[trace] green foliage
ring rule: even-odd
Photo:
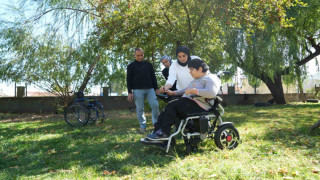
[[[250,86],[258,88],[258,87],[262,85],[262,81],[259,79],[250,74],[248,74],[247,77],[248,77],[248,81]]]
[[[30,1],[26,0],[22,2],[31,2],[37,5],[37,13],[25,22],[30,27],[49,15],[53,23],[49,25],[50,36],[64,32],[65,36],[61,39],[67,43],[61,43],[64,48],[68,44],[73,44],[73,49],[78,49],[83,44],[79,59],[83,61],[76,66],[87,69],[94,63],[98,54],[101,58],[97,64],[93,73],[91,83],[103,85],[120,80],[113,77],[123,77],[126,65],[133,59],[133,47],[142,47],[145,51],[145,58],[158,68],[157,61],[161,55],[168,54],[175,58],[175,50],[177,45],[186,45],[190,48],[192,53],[201,57],[209,64],[211,72],[216,72],[223,69],[233,72],[239,67],[264,81],[275,82],[275,77],[281,76],[287,84],[297,80],[298,72],[295,66],[299,66],[301,76],[305,73],[304,60],[312,57],[314,50],[319,51],[319,20],[318,22],[319,6],[319,0],[282,0],[272,1],[262,0],[258,1],[246,0],[160,0],[156,1],[150,0],[136,1],[130,0],[122,1],[116,0],[96,1],[62,0],[40,1]],[[34,45],[21,53],[25,57],[39,51],[38,46]],[[18,71],[13,71],[14,76],[6,76],[15,81],[20,78],[22,73]],[[14,37],[18,40],[23,38],[26,43],[33,44],[33,40],[28,42],[23,33]],[[91,55],[85,53],[85,48],[92,49]],[[119,84],[119,92],[124,86],[124,80]],[[33,31],[22,31],[29,33],[28,37],[32,37]],[[2,69],[0,74],[3,78],[6,69]],[[28,58],[19,57],[32,63]],[[18,31],[20,26],[17,26],[14,31]],[[64,26],[64,31],[58,28]],[[17,52],[11,51],[12,56]],[[84,79],[82,75],[77,79]],[[11,64],[7,64],[10,69]]]
[[[216,4],[212,1],[202,1],[198,2],[189,0],[187,1],[175,1],[162,0],[158,1],[141,1],[133,3],[130,1],[111,4],[113,3],[106,2],[104,6],[106,10],[101,21],[98,25],[102,29],[102,37],[105,47],[112,47],[113,51],[132,52],[132,48],[140,46],[145,49],[145,56],[149,61],[156,62],[155,58],[159,57],[165,53],[175,57],[175,50],[176,46],[181,44],[189,46],[193,53],[200,56],[209,62],[213,58],[209,56],[208,51],[212,51],[216,49],[219,41],[217,36],[219,31],[219,27],[214,25],[216,21],[213,17],[213,11],[209,10]],[[221,62],[215,59],[213,69],[217,70],[221,66]]]

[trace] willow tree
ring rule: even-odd
[[[240,17],[239,14],[233,14],[234,19],[233,26],[226,23],[225,28],[225,34],[222,35],[224,40],[224,47],[226,54],[226,59],[229,59],[231,63],[241,68],[245,71],[262,80],[268,87],[276,103],[281,104],[286,104],[282,83],[284,76],[292,76],[300,78],[301,74],[305,72],[305,64],[320,54],[319,34],[320,26],[320,22],[316,21],[320,7],[320,2],[315,0],[306,0],[306,1],[295,3],[291,3],[291,1],[278,1],[279,9],[274,12],[269,12],[271,17],[257,23],[254,14],[247,16]],[[248,3],[243,12],[250,12],[251,7],[262,5],[260,13],[268,13],[268,7],[263,8],[263,4],[252,3]]]
[[[109,74],[102,66],[107,66],[106,61],[108,60],[105,47],[100,46],[99,28],[95,26],[100,16],[99,2],[83,1],[77,0],[59,1],[49,1],[45,0],[41,1],[22,0],[19,8],[14,9],[15,15],[15,19],[10,21],[1,20],[0,36],[1,40],[0,47],[1,60],[0,69],[0,79],[7,81],[20,82],[22,81],[32,83],[47,91],[67,99],[70,98],[68,91],[73,90],[77,90],[81,91],[85,90],[88,84],[94,84],[101,83]],[[32,7],[32,11],[27,11],[28,7]],[[98,70],[95,70],[98,65]]]
[[[84,79],[87,77],[89,67],[91,67],[95,60],[96,54],[93,42],[88,39],[87,41],[82,43],[81,46],[73,47],[64,43],[63,38],[52,34],[36,35],[32,35],[32,32],[28,28],[24,29],[8,28],[0,32],[2,41],[0,44],[0,54],[2,55],[0,67],[0,79],[9,82],[24,82],[31,83],[44,90],[63,98],[64,102],[62,102],[66,105],[70,99],[69,92],[75,88],[83,84]]]

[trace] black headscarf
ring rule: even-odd
[[[185,46],[179,46],[178,48],[177,46],[176,52],[176,56],[178,56],[178,53],[182,52],[186,54],[188,57],[187,61],[185,63],[181,63],[178,59],[178,64],[184,67],[185,66],[186,66],[191,59],[190,55],[190,51],[189,48],[188,48]]]

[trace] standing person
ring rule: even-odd
[[[168,55],[164,55],[163,57],[162,55],[160,62],[161,60],[161,62],[164,66],[165,67],[162,71],[162,75],[164,76],[166,80],[168,80],[169,72],[169,67],[171,66],[172,62],[171,57]],[[176,80],[173,85],[170,89],[172,91],[176,90]]]
[[[180,46],[176,48],[176,53],[178,60],[175,62],[173,62],[169,69],[169,76],[167,81],[166,82],[165,86],[160,89],[162,93],[167,91],[172,87],[176,80],[176,87],[178,90],[183,89],[189,85],[189,84],[194,78],[190,75],[188,67],[188,62],[191,61],[191,58],[189,49],[185,46]]]
[[[144,102],[146,98],[152,110],[152,121],[154,125],[157,121],[159,113],[159,106],[155,92],[155,90],[158,95],[159,93],[157,82],[152,64],[144,60],[144,51],[140,48],[136,48],[134,54],[135,60],[127,66],[127,79],[128,97],[128,101],[131,102],[134,100],[136,107],[137,118],[138,118],[140,125],[140,132],[144,133],[146,129],[146,118],[144,114]]]

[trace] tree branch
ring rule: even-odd
[[[89,70],[88,70],[86,75],[79,89],[79,91],[84,91],[84,88],[85,90],[87,84],[91,77],[92,73],[92,72],[94,69],[96,65],[100,59],[100,54],[98,54],[95,60],[90,66]]]
[[[94,15],[92,16],[100,17],[100,16],[89,11],[91,10],[95,10],[93,9],[78,9],[65,7],[61,7],[59,8],[54,8],[44,11],[39,14],[34,16],[31,18],[29,19],[34,19],[31,21],[38,21],[40,18],[49,13],[52,11],[59,10],[70,10],[74,11],[83,12],[87,14]]]
[[[207,11],[210,6],[206,6],[206,7],[203,11],[196,24],[194,33],[193,34],[193,38],[195,38],[199,29],[203,19],[205,15],[208,11]],[[208,0],[206,4],[208,4],[210,1],[211,0]]]
[[[188,9],[187,8],[183,2],[183,0],[180,0],[186,13],[187,17],[187,21],[189,32],[189,37],[192,37],[192,32],[191,21]]]
[[[165,12],[164,8],[159,4],[161,10],[162,10],[165,17],[169,24],[170,24],[170,25],[172,29],[173,25],[171,21]]]
[[[317,53],[317,51],[320,52],[320,47],[318,43],[317,45],[314,38],[309,36],[310,37],[305,38],[311,43],[312,47],[316,50]]]

